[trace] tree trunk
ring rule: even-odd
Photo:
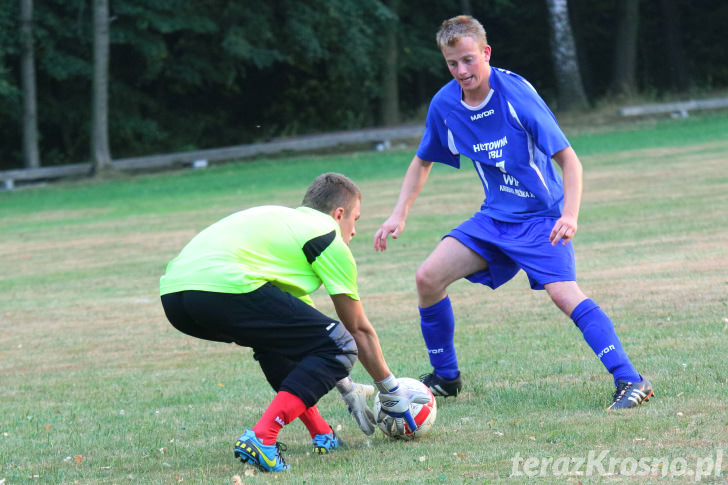
[[[612,89],[615,94],[629,95],[636,93],[636,73],[637,39],[639,20],[639,2],[635,0],[618,0],[617,15],[616,21],[617,27],[614,41],[615,49],[615,61],[613,74]]]
[[[679,11],[675,0],[661,0],[662,9],[665,25],[664,31],[665,33],[667,61],[671,84],[672,87],[678,91],[686,91],[690,88],[691,82],[689,76],[689,71],[680,35],[681,31],[681,25]]]
[[[547,0],[551,23],[552,56],[555,70],[558,94],[558,108],[562,110],[585,109],[588,105],[580,73],[574,39],[569,18],[567,0]]]
[[[108,78],[109,56],[109,9],[108,0],[94,0],[93,14],[94,18],[94,53],[93,76],[92,123],[91,149],[92,153],[92,173],[97,174],[107,173],[113,169],[109,146],[108,133]]]
[[[23,104],[23,141],[24,163],[25,168],[36,168],[40,167],[38,143],[37,112],[37,105],[35,71],[33,28],[33,0],[21,0],[21,61]]]
[[[386,25],[384,61],[382,80],[382,93],[380,109],[382,124],[386,126],[396,125],[400,123],[399,97],[398,72],[398,32],[397,28],[398,22],[392,21]],[[389,8],[396,17],[398,12],[399,0],[390,0],[388,3]]]

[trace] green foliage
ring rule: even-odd
[[[421,122],[430,97],[450,78],[433,38],[442,20],[460,13],[463,3],[457,0],[416,2],[372,0],[279,0],[272,2],[206,0],[195,2],[179,0],[116,0],[111,4],[110,141],[113,158],[264,141],[275,137],[372,126],[378,124],[382,87],[385,34],[394,29],[398,43],[399,109],[403,119]],[[91,1],[34,1],[35,50],[41,165],[83,162],[89,159],[89,130],[91,106]],[[686,0],[675,0],[684,32],[679,33],[690,56],[688,66],[671,66],[665,59],[663,18],[649,2],[642,2],[638,74],[641,90],[656,98],[670,91],[670,73],[677,69],[689,70],[697,89],[720,89],[728,85],[728,61],[722,39],[728,8],[722,0],[708,0],[695,4]],[[473,14],[484,23],[493,49],[492,65],[512,69],[530,80],[548,102],[555,97],[555,81],[550,60],[549,31],[544,0],[470,2]],[[21,167],[22,117],[19,66],[19,1],[0,0],[0,143],[4,148],[0,169]],[[605,96],[611,79],[616,0],[569,2],[586,88],[593,100]]]
[[[19,80],[19,66],[15,61],[18,55],[20,38],[19,27],[19,1],[3,0],[0,3],[0,141],[3,147],[3,155],[0,159],[0,169],[3,169],[3,161],[19,160],[21,146],[19,142],[22,138],[21,110],[22,96]]]
[[[91,61],[90,55],[92,43],[90,20],[92,11],[84,2],[69,3],[61,0],[54,0],[48,3],[47,8],[34,8],[34,31],[37,68],[39,72],[48,76],[52,82],[75,81],[82,80],[85,84],[90,85]],[[39,76],[39,95],[46,91],[40,87],[45,76]]]
[[[19,15],[18,2],[10,2],[6,0],[0,3],[0,100],[17,102],[19,95],[19,90],[13,75],[14,69],[8,65],[8,59],[12,59],[18,53],[20,36],[19,31],[19,27],[17,19]]]

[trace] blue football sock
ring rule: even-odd
[[[596,303],[590,299],[585,299],[572,311],[571,318],[582,333],[586,341],[605,367],[613,376],[616,384],[617,379],[632,382],[641,382],[641,377],[635,369],[623,348],[615,331],[612,321]]]
[[[442,300],[429,307],[419,308],[421,319],[421,329],[427,349],[430,361],[436,374],[447,380],[456,379],[460,374],[457,363],[457,358],[454,346],[454,328],[455,324],[453,311],[448,295]]]

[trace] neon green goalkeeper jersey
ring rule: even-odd
[[[160,279],[160,295],[188,290],[194,290],[224,293],[249,293],[268,282],[312,305],[313,303],[309,295],[323,284],[329,294],[346,294],[358,301],[357,270],[352,253],[340,234],[340,227],[330,215],[308,207],[289,208],[278,206],[260,206],[235,213],[213,224],[195,236],[167,266],[165,274]]]

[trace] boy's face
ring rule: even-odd
[[[479,42],[468,36],[462,36],[454,46],[445,46],[442,51],[450,72],[460,85],[465,95],[476,94],[482,90],[487,91],[488,85],[489,64],[491,49],[489,45],[482,46]]]
[[[334,216],[339,224],[341,231],[341,236],[348,245],[356,233],[355,224],[360,216],[360,209],[361,201],[357,198],[351,210],[347,212],[343,211],[338,215]]]

